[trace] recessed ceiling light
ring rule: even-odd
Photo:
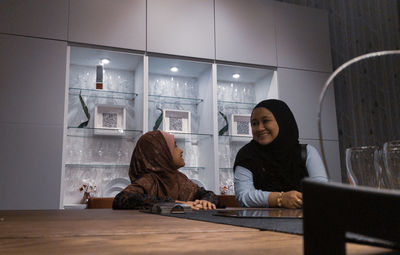
[[[110,60],[106,58],[102,58],[104,59],[101,59],[101,63],[102,65],[107,64],[111,63],[110,62]]]
[[[174,66],[170,68],[170,71],[173,72],[178,72],[179,69],[177,69],[179,68]]]
[[[236,73],[232,75],[233,78],[238,79],[240,76],[240,74]]]

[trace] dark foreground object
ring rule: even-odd
[[[303,181],[304,247],[304,255],[319,254],[332,254],[339,255],[346,254],[345,245],[346,238],[345,237],[346,232],[364,235],[370,237],[384,240],[393,245],[393,248],[400,249],[400,191],[379,190],[372,188],[351,186],[346,184],[316,182],[307,179]]]

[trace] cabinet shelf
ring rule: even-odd
[[[175,97],[169,96],[153,95],[149,95],[149,102],[152,102],[166,104],[172,104],[191,105],[197,105],[203,102],[203,99],[195,98]]]
[[[200,140],[212,138],[212,134],[207,134],[189,133],[182,133],[170,132],[168,133],[173,134],[175,139],[179,141],[179,140],[190,141],[195,142]]]
[[[219,168],[220,170],[225,171],[233,171],[233,168],[231,167],[229,168]]]
[[[236,102],[230,101],[228,101],[218,100],[218,103],[219,107],[221,106],[225,108],[235,108],[240,109],[251,110],[257,105],[253,103]]]
[[[71,168],[126,168],[130,166],[129,164],[112,164],[90,163],[68,163],[64,166]],[[178,170],[183,171],[194,171],[203,170],[206,168],[204,167],[199,167],[189,166],[187,167],[183,167]]]
[[[221,135],[223,136],[219,136],[220,140],[226,140],[224,141],[229,140],[231,142],[237,142],[246,143],[251,141],[252,139],[252,137],[242,136],[226,135]]]
[[[194,171],[203,170],[206,168],[204,167],[191,167],[187,166],[189,167],[183,167],[178,170],[183,171]]]
[[[72,95],[78,95],[81,93],[82,96],[92,97],[101,98],[118,99],[129,100],[133,100],[139,95],[136,93],[132,93],[115,91],[99,90],[93,89],[89,89],[77,88],[71,87],[73,88],[69,88],[69,94]]]
[[[88,167],[89,168],[122,168],[129,167],[129,165],[127,164],[106,164],[92,163],[94,164],[88,163],[84,163],[78,164],[69,163],[65,164],[65,167],[76,168]],[[199,166],[188,166],[186,167],[182,167],[178,169],[181,171],[194,171],[203,170],[206,168]]]
[[[92,136],[99,137],[111,137],[115,138],[128,139],[135,138],[141,135],[143,131],[139,130],[120,130],[117,135],[102,135],[96,134],[96,131],[106,130],[105,129],[95,128],[86,128],[68,127],[67,130],[67,136],[82,137],[88,137]]]
[[[95,164],[87,163],[68,163],[64,166],[71,168],[108,168],[125,168],[131,166],[127,164],[109,164],[93,163]]]

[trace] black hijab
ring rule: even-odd
[[[301,191],[301,180],[308,175],[305,165],[301,158],[301,146],[298,141],[299,135],[297,124],[293,115],[287,104],[279,100],[272,99],[265,100],[256,105],[254,109],[261,107],[265,108],[272,112],[279,126],[279,132],[277,137],[270,143],[266,145],[262,145],[255,141],[254,139],[239,150],[235,160],[234,167],[241,166],[250,170],[253,174],[254,188],[266,191],[287,191],[294,190]]]

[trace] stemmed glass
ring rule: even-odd
[[[186,97],[191,98],[197,98],[198,92],[197,88],[195,86],[196,80],[192,79],[187,82],[188,90],[188,92],[186,96]]]
[[[226,87],[225,94],[225,100],[228,101],[232,101],[233,99],[234,84],[232,83],[231,83]]]
[[[222,100],[223,94],[223,84],[222,86],[219,82],[218,84],[217,91],[217,100]]]
[[[243,86],[241,96],[242,96],[241,101],[243,103],[249,102],[248,101],[249,99],[248,90],[247,86]]]
[[[155,95],[160,95],[162,92],[162,87],[161,83],[159,79],[156,79],[153,86],[150,86],[150,94]]]
[[[84,73],[82,72],[78,74],[79,85],[77,86],[84,88],[88,88],[89,72]]]
[[[174,90],[175,92],[175,96],[178,97],[184,97],[185,93],[182,83],[178,81],[176,81]]]

